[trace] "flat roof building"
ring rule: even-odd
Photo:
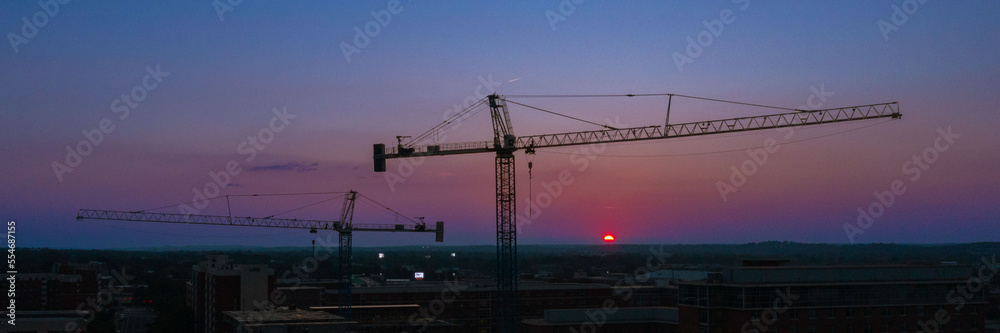
[[[679,330],[685,332],[745,332],[749,331],[808,332],[914,332],[920,331],[953,332],[981,331],[985,329],[986,291],[983,280],[978,280],[978,291],[972,282],[974,270],[970,266],[950,265],[884,265],[880,266],[749,266],[729,268],[702,281],[678,281]],[[959,291],[968,284],[973,289]]]
[[[207,259],[193,266],[193,277],[187,286],[186,303],[194,310],[198,324],[197,331],[213,333],[230,331],[230,325],[225,322],[222,312],[227,311],[253,311],[268,307],[269,303],[268,295],[273,286],[273,272],[265,265],[234,265],[226,255],[210,255]]]
[[[321,333],[333,333],[348,332],[353,322],[346,321],[341,317],[322,311],[316,311],[281,308],[270,311],[223,311],[224,321],[233,328],[235,332],[248,333],[279,333],[298,332]]]
[[[597,332],[661,333],[670,333],[677,332],[678,316],[677,308],[671,307],[645,307],[625,308],[604,307],[600,308],[545,310],[542,318],[525,319],[521,322],[527,333]]]

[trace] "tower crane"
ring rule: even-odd
[[[435,242],[443,242],[444,222],[438,221],[434,227],[429,227],[422,220],[411,225],[403,224],[353,224],[354,203],[359,195],[357,191],[349,191],[345,195],[339,221],[299,219],[291,219],[267,217],[244,217],[166,213],[152,213],[141,211],[124,211],[80,209],[76,219],[109,220],[206,225],[235,226],[278,228],[306,229],[315,234],[320,230],[332,230],[338,232],[338,265],[339,271],[338,314],[347,319],[351,319],[351,282],[352,236],[353,232],[403,232],[436,233]]]
[[[496,200],[498,329],[502,332],[516,332],[518,328],[517,291],[518,287],[516,235],[514,151],[522,150],[531,155],[535,149],[579,145],[665,139],[740,132],[766,129],[823,124],[881,118],[899,119],[901,115],[896,102],[817,110],[804,110],[781,108],[789,112],[764,115],[674,124],[669,122],[670,104],[674,97],[681,97],[756,106],[762,105],[719,100],[675,94],[550,96],[527,95],[519,97],[552,97],[669,96],[665,125],[622,128],[607,126],[600,130],[521,136],[514,136],[507,107],[508,98],[493,93],[465,110],[487,102],[491,113],[494,140],[445,144],[417,145],[419,137],[404,144],[400,136],[397,147],[388,147],[384,144],[373,144],[374,172],[386,172],[386,159],[485,153],[495,153]],[[511,101],[515,104],[551,113],[552,112]]]

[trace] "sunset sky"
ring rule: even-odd
[[[811,1],[807,2],[709,1],[686,2],[534,1],[520,3],[395,1],[246,1],[230,7],[226,1],[74,1],[64,4],[54,1],[5,1],[0,6],[0,23],[9,43],[0,49],[0,136],[0,218],[17,221],[18,247],[76,248],[207,245],[308,246],[313,236],[302,230],[198,226],[75,220],[77,209],[141,210],[189,202],[234,161],[239,169],[217,196],[232,194],[357,191],[407,215],[446,221],[445,245],[494,244],[494,157],[490,154],[434,157],[403,171],[404,160],[389,160],[389,173],[372,172],[372,143],[395,144],[397,135],[418,135],[454,113],[453,107],[495,91],[499,95],[672,93],[795,108],[811,103],[821,108],[899,101],[902,120],[873,120],[797,128],[791,133],[772,130],[717,136],[538,150],[529,183],[526,155],[517,152],[518,213],[524,217],[529,193],[553,198],[520,227],[519,244],[599,244],[608,233],[619,243],[738,243],[764,241],[937,243],[995,241],[1000,233],[1000,135],[998,117],[1000,77],[1000,2],[890,1]],[[630,126],[663,125],[667,101],[664,97],[510,99],[596,122]],[[675,98],[671,122],[710,120],[782,111]],[[523,135],[599,129],[591,125],[511,105],[514,134]],[[336,195],[231,199],[233,215],[269,216]],[[752,160],[745,150],[761,148],[769,139],[778,147],[736,191],[720,196],[719,182],[731,183],[732,170]],[[448,142],[492,140],[489,113],[480,112],[445,134]],[[432,235],[357,233],[355,246],[434,244]],[[398,219],[376,205],[358,203],[354,223],[397,223]],[[279,217],[337,219],[341,199]],[[225,198],[211,201],[203,213],[228,215]],[[858,227],[859,208],[869,211],[883,205],[880,215]],[[903,187],[889,200],[874,193],[891,192],[894,180]],[[863,230],[849,237],[844,224]],[[557,186],[561,172],[573,179]],[[173,206],[156,212],[180,212]]]

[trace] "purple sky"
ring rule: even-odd
[[[2,123],[0,217],[17,222],[18,246],[72,248],[203,245],[307,246],[313,236],[297,230],[189,226],[74,220],[80,208],[138,210],[188,202],[233,160],[240,169],[221,194],[358,191],[405,214],[447,222],[446,245],[491,244],[495,241],[493,156],[489,154],[427,158],[403,182],[390,185],[385,174],[372,172],[371,144],[394,144],[396,135],[417,135],[444,120],[454,106],[487,91],[504,95],[674,93],[789,107],[819,103],[821,108],[899,101],[903,120],[853,122],[796,129],[792,134],[770,130],[741,134],[611,145],[583,152],[581,147],[540,150],[533,158],[533,180],[529,186],[526,155],[518,152],[518,211],[523,217],[530,187],[535,199],[548,188],[557,195],[519,233],[520,244],[599,243],[606,232],[622,243],[721,243],[765,241],[947,243],[997,240],[1000,213],[1000,139],[997,106],[1000,2],[974,3],[885,1],[774,3],[739,1],[643,3],[534,1],[499,7],[489,1],[446,5],[427,2],[246,2],[219,12],[210,1],[134,2],[130,1],[56,2],[7,1],[0,5],[0,20],[9,44],[0,53]],[[613,119],[627,126],[662,125],[666,98],[626,99],[528,99],[514,100],[598,122]],[[676,122],[766,114],[769,110],[675,98],[670,119]],[[591,126],[512,105],[514,134],[523,135],[597,129]],[[331,196],[292,198],[241,198],[231,201],[236,215],[272,215]],[[731,169],[751,159],[744,150],[761,147],[769,138],[779,145],[736,192],[721,196],[717,184],[730,181]],[[491,140],[488,113],[479,113],[446,134],[449,142]],[[434,244],[432,235],[366,233],[355,235],[356,246]],[[858,224],[858,208],[878,210],[876,192],[891,191],[894,180],[906,187],[869,223]],[[340,199],[281,217],[337,219]],[[397,220],[377,206],[358,204],[355,223],[391,223]],[[74,150],[106,120],[104,132],[87,156],[67,162],[67,146]],[[203,213],[226,214],[225,200],[214,200]],[[573,181],[556,188],[560,173],[569,173]],[[389,160],[389,170],[399,173],[403,160]],[[959,136],[940,140],[939,128]],[[292,116],[275,119],[275,109]],[[73,170],[53,169],[55,161]],[[372,33],[358,38],[355,28]]]

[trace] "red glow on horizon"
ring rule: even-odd
[[[616,239],[615,238],[614,236],[610,234],[606,234],[603,238],[604,241],[607,242],[612,242]]]

